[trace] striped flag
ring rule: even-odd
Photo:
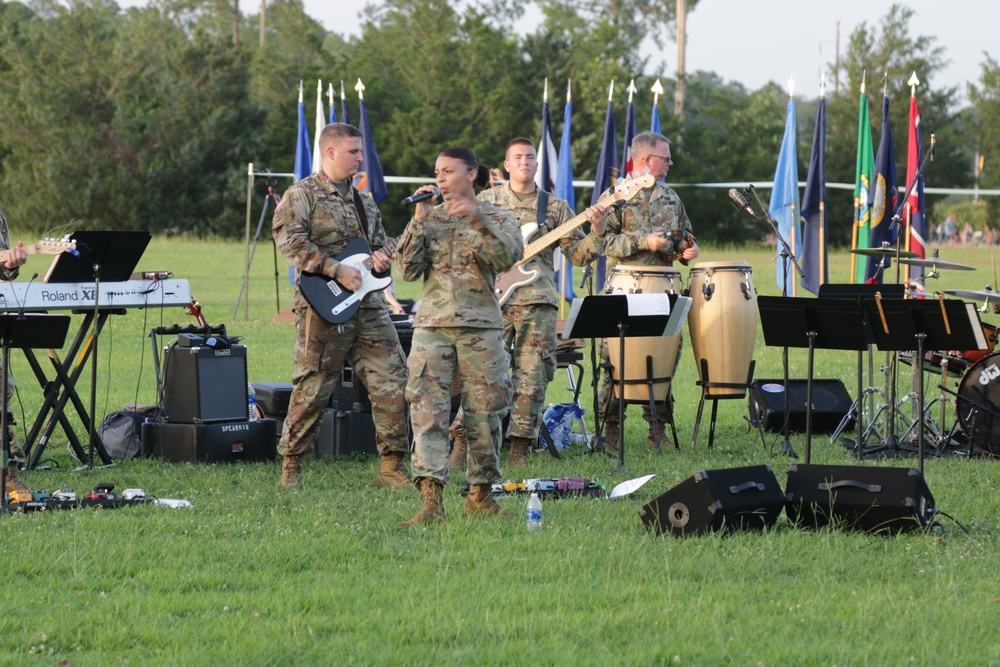
[[[535,178],[536,184],[539,188],[553,193],[555,186],[555,177],[554,170],[557,166],[558,160],[554,143],[547,92],[547,80],[546,78],[543,93],[542,126],[542,135],[538,147],[538,168]]]
[[[926,257],[925,241],[926,235],[926,222],[924,210],[924,182],[922,169],[918,179],[916,175],[921,161],[920,148],[922,142],[919,111],[914,88],[919,84],[915,72],[910,80],[911,90],[907,155],[907,174],[906,178],[907,188],[910,194],[906,204],[907,234],[907,248],[922,258]],[[910,265],[909,278],[916,281],[923,273],[922,267]],[[916,177],[916,186],[913,185]]]

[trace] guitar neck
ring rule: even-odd
[[[587,221],[586,213],[581,213],[527,245],[524,249],[522,258],[516,265],[525,264],[547,248],[561,239],[568,233],[581,226]],[[615,201],[614,194],[604,193],[595,205],[606,207]]]
[[[40,253],[41,252],[36,245],[30,245],[22,247],[22,249],[28,256]],[[12,250],[0,250],[0,263],[5,262],[8,258]]]
[[[387,238],[386,242],[382,249],[385,250],[388,255],[395,253],[400,238]],[[362,264],[370,271],[374,271],[374,264],[373,257],[368,257]]]

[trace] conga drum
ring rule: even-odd
[[[625,353],[625,401],[649,401],[649,381],[647,370],[647,356],[652,359],[652,384],[654,401],[666,401],[676,363],[681,342],[681,333],[673,336],[631,337],[626,340]],[[607,294],[657,293],[682,294],[681,273],[669,267],[618,264],[613,269],[605,290]],[[615,395],[619,394],[619,383],[622,366],[618,339],[607,339],[610,361],[614,369]]]
[[[753,357],[759,317],[756,294],[752,279],[752,270],[748,262],[738,261],[696,262],[691,270],[689,294],[692,303],[688,318],[692,346],[699,375],[702,382],[746,385]],[[746,395],[746,389],[708,386],[706,398],[740,398]],[[707,362],[707,378],[704,373],[703,362]]]

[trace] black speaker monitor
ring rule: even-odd
[[[928,527],[933,520],[935,504],[933,497],[920,471],[916,468],[791,464],[788,469],[786,493],[786,514],[792,522],[805,527],[816,528],[830,525],[872,533],[900,533]]]
[[[246,349],[244,345],[233,345],[229,348],[217,349],[206,347],[166,347],[164,355],[164,416],[168,423],[207,423],[233,421],[244,421],[248,420]]]
[[[834,432],[843,418],[851,411],[852,400],[843,382],[838,379],[819,379],[812,382],[812,433],[817,434]],[[784,383],[782,379],[772,380],[755,380],[751,385],[748,402],[748,408],[751,420],[760,422],[765,431],[772,433],[782,433],[784,423]],[[806,422],[807,381],[795,379],[788,382],[789,432],[805,432]]]
[[[714,531],[740,530],[760,530],[773,526],[784,504],[784,496],[769,465],[752,466],[699,472],[639,509],[639,515],[645,526],[658,535],[669,533],[679,536],[699,535]]]

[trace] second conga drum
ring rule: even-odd
[[[746,262],[740,261],[697,262],[691,269],[689,295],[693,302],[688,317],[692,347],[700,379],[704,382],[746,385],[753,357],[759,316],[751,266]],[[746,396],[746,388],[713,387],[707,389],[707,398]],[[707,361],[708,377],[704,377],[703,360]]]
[[[681,334],[673,336],[643,337],[631,337],[626,340],[625,355],[625,388],[624,393],[626,401],[649,401],[649,392],[647,374],[647,357],[652,357],[653,396],[655,401],[664,401],[669,393],[670,381],[665,379],[673,376],[681,341]],[[606,290],[607,294],[656,293],[682,294],[681,272],[668,267],[620,264],[613,268]],[[619,375],[622,365],[618,339],[607,339],[610,361],[614,369],[615,396],[619,395]]]

